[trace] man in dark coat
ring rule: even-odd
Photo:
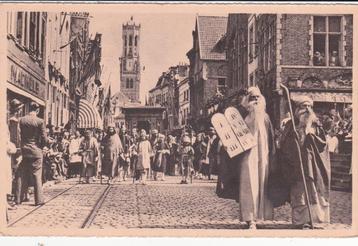
[[[15,177],[14,179],[14,183],[12,187],[12,191],[14,195],[18,197],[18,200],[20,200],[21,184],[21,170],[20,166],[22,162],[21,161],[22,159],[20,146],[21,144],[20,134],[19,121],[20,114],[22,109],[24,105],[18,100],[17,99],[13,99],[10,103],[10,110],[11,116],[9,120],[9,125],[10,141],[14,144],[17,149],[17,153],[11,156],[11,166]]]
[[[292,211],[292,223],[303,228],[310,222],[307,203],[306,203],[303,179],[300,166],[299,155],[296,141],[298,141],[301,153],[303,166],[307,185],[313,220],[314,223],[329,223],[329,198],[330,176],[330,161],[324,131],[318,122],[317,118],[312,109],[313,103],[312,99],[306,96],[302,96],[295,101],[297,107],[294,114],[295,122],[298,135],[296,139],[296,134],[293,129],[292,122],[288,122],[284,130],[281,142],[281,162],[284,173],[284,178],[290,190],[290,196]]]
[[[42,177],[43,155],[42,149],[49,140],[47,139],[45,126],[44,121],[37,116],[39,112],[40,108],[38,104],[33,101],[30,105],[30,110],[29,114],[19,119],[21,138],[21,148],[23,157],[22,172],[22,179],[21,194],[24,194],[27,190],[29,181],[32,175],[34,181],[34,185],[35,205],[42,205],[44,202],[42,187]],[[17,199],[16,203],[21,203],[21,199]]]

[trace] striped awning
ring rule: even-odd
[[[81,99],[80,101],[79,108],[79,117],[77,123],[77,127],[83,129],[94,128],[99,129],[103,129],[103,122],[99,113],[97,109],[85,99]]]

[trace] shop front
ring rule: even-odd
[[[29,106],[32,101],[37,102],[40,106],[40,112],[39,117],[44,119],[45,112],[46,86],[44,78],[42,77],[31,69],[31,65],[37,66],[34,64],[25,64],[22,62],[18,62],[16,57],[8,56],[7,87],[7,120],[9,117],[9,104],[11,100],[16,99],[20,100],[24,105],[22,115],[26,115],[29,111]]]

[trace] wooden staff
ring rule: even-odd
[[[311,207],[311,205],[309,199],[308,191],[304,169],[303,165],[302,156],[299,143],[298,140],[298,135],[295,124],[294,119],[290,97],[289,91],[287,87],[285,85],[281,84],[280,85],[284,90],[286,93],[288,101],[290,114],[291,116],[291,120],[293,128],[295,135],[295,141],[298,153],[300,165],[301,173],[303,181],[304,188],[305,194],[305,198],[308,209],[309,216],[311,229],[314,229],[313,222]]]

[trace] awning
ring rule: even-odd
[[[27,92],[26,91],[19,88],[15,86],[8,82],[7,84],[7,88],[11,91],[26,97],[39,104],[40,105],[45,107],[45,101],[38,98]]]
[[[99,113],[95,107],[86,100],[81,98],[79,106],[79,116],[77,126],[79,128],[84,128],[86,129],[90,128],[103,129],[103,122]]]
[[[298,97],[304,95],[309,96],[315,102],[324,102],[343,103],[352,103],[352,93],[348,93],[346,92],[342,93],[338,92],[300,92],[294,91],[296,92],[291,92],[290,95],[291,99],[294,100]]]

